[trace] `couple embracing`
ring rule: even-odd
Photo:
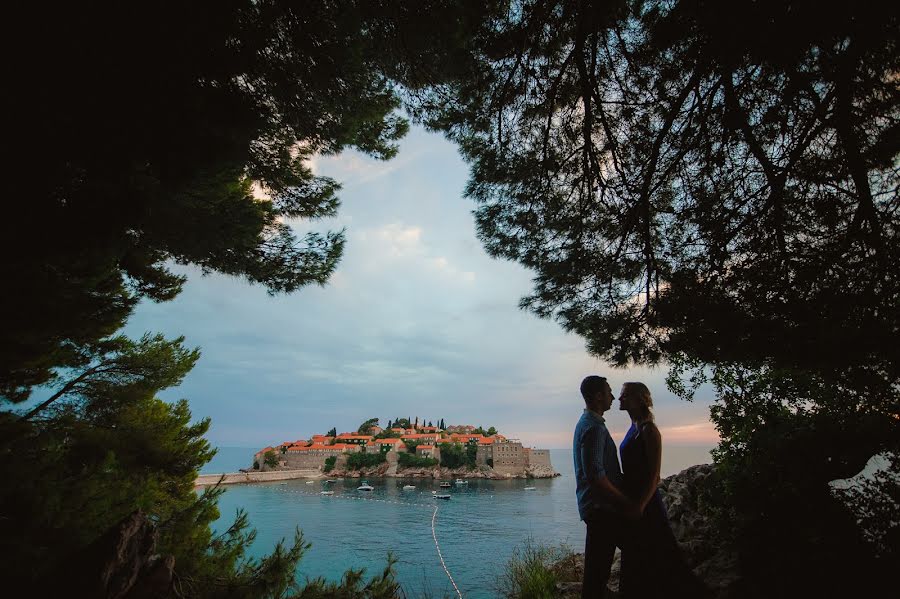
[[[619,396],[620,409],[628,412],[632,424],[618,451],[602,416],[612,405],[614,400],[611,388],[606,379],[599,376],[588,376],[581,383],[581,393],[587,406],[575,429],[573,448],[579,516],[587,526],[582,598],[601,598],[607,596],[607,584],[616,546],[621,548],[620,595],[626,598],[679,597],[706,598],[711,594],[692,573],[682,558],[657,487],[660,479],[661,455],[661,435],[653,421],[651,393],[644,383],[625,383]]]

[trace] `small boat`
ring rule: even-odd
[[[311,480],[309,480],[305,482],[307,483],[305,484],[312,484],[315,482]]]
[[[334,491],[326,490],[325,491],[321,491],[321,495],[325,495],[327,496],[334,495]]]
[[[403,488],[403,490],[414,490],[416,487],[413,485],[404,485]]]
[[[446,481],[442,481],[441,483],[440,481],[439,487],[444,488],[450,488],[451,486],[450,482]]]
[[[528,486],[530,487],[524,487],[524,490],[528,491],[529,490],[534,490],[537,488],[533,486]]]
[[[456,485],[466,485],[468,484],[468,480],[456,479],[454,483]]]
[[[334,483],[337,481],[330,479],[329,479],[324,482],[326,483]]]
[[[448,494],[438,494],[437,491],[432,491],[432,494],[433,498],[437,499],[448,500],[452,497]]]
[[[357,490],[362,491],[373,491],[374,487],[370,485],[369,485],[367,481],[362,481],[362,483],[357,489]]]

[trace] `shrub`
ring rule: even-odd
[[[401,467],[422,467],[426,468],[435,466],[438,464],[438,460],[433,458],[419,456],[409,453],[401,453],[399,456],[398,462]]]
[[[465,466],[470,469],[474,469],[476,464],[477,445],[469,444],[466,447],[458,443],[445,443],[441,445],[441,465],[451,469]]]
[[[274,468],[278,466],[279,461],[277,456],[275,452],[271,450],[265,452],[264,457],[264,464],[269,467]]]
[[[323,471],[327,473],[334,469],[337,458],[337,456],[331,456],[325,459]]]
[[[386,460],[385,455],[380,453],[378,454],[356,453],[348,455],[347,465],[350,470],[358,470],[365,467],[371,467],[385,462]]]
[[[554,599],[557,595],[556,586],[557,582],[577,579],[574,570],[568,566],[572,561],[572,550],[564,546],[553,547],[535,544],[534,540],[529,538],[520,546],[515,547],[511,556],[497,582],[497,595],[510,599]]]

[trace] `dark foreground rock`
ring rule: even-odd
[[[739,582],[738,565],[735,552],[721,540],[701,503],[701,492],[712,473],[712,465],[697,465],[661,481],[660,488],[672,528],[685,559],[694,572],[713,592],[718,599],[730,599],[736,596]],[[560,571],[566,572],[565,581],[557,585],[558,597],[568,599],[580,596],[581,587],[580,580],[583,573],[583,554],[575,554],[567,559],[572,563],[556,565]],[[617,549],[609,585],[611,591],[618,591],[620,560]],[[611,597],[618,597],[614,592]]]

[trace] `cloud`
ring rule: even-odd
[[[308,160],[307,164],[314,174],[319,175],[326,174],[338,180],[346,187],[351,187],[371,182],[391,174],[402,168],[408,161],[402,156],[387,161],[377,160],[357,151],[348,150],[338,155],[315,155]]]

